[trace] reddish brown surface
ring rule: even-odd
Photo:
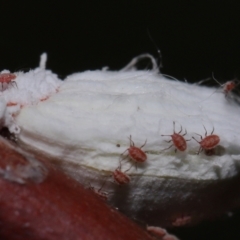
[[[0,179],[0,239],[25,239],[42,239],[46,240],[51,239],[75,239],[85,239],[89,240],[94,239],[114,240],[121,239],[128,240],[152,239],[146,232],[117,211],[108,207],[98,196],[89,190],[84,189],[79,183],[69,178],[46,162],[41,160],[45,168],[37,167],[36,170],[43,174],[42,182],[36,184],[36,179],[31,175],[29,178],[20,172],[21,166],[25,167],[29,164],[28,159],[19,154],[0,139],[0,168],[1,172]],[[6,174],[10,172],[13,171],[13,180],[9,180]],[[21,184],[14,177],[18,177],[23,178],[25,183]],[[8,171],[5,170],[8,165]]]

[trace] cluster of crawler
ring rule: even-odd
[[[144,163],[147,159],[147,154],[141,149],[147,144],[147,139],[141,147],[136,147],[132,139],[131,134],[129,138],[130,142],[130,146],[121,154],[119,166],[112,172],[112,177],[115,183],[119,185],[127,185],[130,181],[130,177],[127,173],[133,165],[128,169],[122,172],[121,165],[122,167],[122,162],[125,158],[129,158],[133,163],[138,164]],[[218,135],[213,134],[214,128],[209,136],[207,133],[207,129],[203,126],[205,130],[205,137],[203,137],[199,134],[198,134],[201,140],[199,142],[195,137],[191,137],[201,146],[196,154],[198,154],[204,150],[206,155],[210,155],[214,154],[215,147],[219,144],[220,140]],[[173,122],[173,134],[169,135],[160,135],[163,136],[168,136],[172,138],[167,142],[172,143],[169,147],[162,150],[163,151],[172,148],[170,147],[175,147],[175,151],[185,151],[187,148],[187,141],[190,141],[192,139],[185,139],[184,137],[187,133],[186,129],[182,135],[182,125],[179,132],[175,132],[175,122]],[[169,239],[170,240],[176,240],[175,236],[169,234],[163,229],[159,227],[153,226],[147,226],[147,230],[152,234],[161,238],[165,240]],[[180,226],[188,224],[191,220],[191,217],[187,216],[182,217],[177,219],[171,224],[174,226]],[[103,184],[101,188],[97,190],[93,187],[89,188],[94,191],[99,197],[106,201],[107,201],[108,197],[108,193],[101,190],[104,184]]]
[[[186,151],[187,147],[187,142],[192,139],[196,141],[199,145],[199,149],[196,153],[197,155],[204,150],[204,154],[209,155],[207,156],[215,155],[215,150],[218,145],[220,141],[220,137],[214,133],[214,127],[209,135],[204,125],[205,135],[203,136],[197,133],[194,133],[200,137],[197,140],[193,135],[191,139],[184,139],[187,134],[186,128],[184,134],[182,125],[179,132],[175,132],[175,121],[173,121],[173,133],[168,135],[160,135],[166,137],[170,137],[170,140],[164,140],[170,144],[170,146],[160,151],[164,151],[174,147],[175,154],[178,151],[182,152]],[[119,165],[112,173],[112,177],[115,183],[119,185],[125,185],[130,183],[130,177],[127,173],[131,168],[135,164],[139,164],[143,163],[147,161],[147,153],[141,149],[146,145],[147,141],[140,147],[135,146],[131,134],[129,138],[130,142],[130,146],[121,154]],[[146,226],[147,231],[156,237],[163,240],[177,240],[176,237],[168,233],[165,229],[155,226]],[[232,90],[236,88],[239,82],[232,80],[234,81],[229,81],[222,85],[221,86],[226,99]],[[192,221],[190,216],[183,216],[177,219],[171,224],[174,226],[182,226],[187,224]],[[98,190],[92,187],[91,188],[97,195],[106,201],[108,198],[108,193],[101,191],[104,184]],[[129,169],[122,171],[122,160],[127,158],[133,162],[133,163]]]
[[[173,148],[175,152],[179,151],[182,152],[186,151],[187,147],[187,142],[193,139],[199,144],[199,149],[196,155],[203,151],[207,155],[214,155],[216,146],[220,143],[220,137],[214,133],[214,127],[212,131],[209,136],[206,129],[204,125],[205,133],[204,137],[198,133],[194,133],[200,137],[197,140],[193,135],[191,139],[184,139],[187,134],[187,130],[183,134],[183,130],[182,125],[179,132],[175,132],[175,121],[173,121],[173,133],[168,135],[160,135],[164,137],[169,137],[169,140],[164,140],[170,144],[168,147],[160,151],[164,151]],[[130,183],[130,177],[127,173],[133,165],[141,164],[147,161],[147,153],[141,149],[146,145],[147,141],[140,147],[135,146],[131,134],[129,138],[130,142],[130,146],[121,154],[119,162],[119,166],[113,171],[111,176],[115,184],[120,185],[126,185]],[[17,76],[12,73],[1,73],[0,76],[1,89],[2,91],[6,90],[9,86],[15,85],[17,88],[17,84],[15,80]],[[159,227],[153,226],[147,226],[147,229],[151,234],[164,240],[176,240],[177,238],[172,235],[167,233],[167,231]],[[226,98],[227,98],[230,92],[236,88],[239,82],[234,80],[229,81],[222,85],[215,79],[214,79],[222,88],[222,90]],[[189,216],[184,216],[171,223],[175,226],[179,226],[187,224],[191,220]],[[101,191],[102,190],[104,183],[101,188],[97,189],[93,187],[89,188],[105,201],[108,199],[108,193]],[[122,172],[122,161],[128,158],[133,162],[130,168]]]
[[[114,182],[120,185],[128,184],[130,181],[130,177],[126,174],[132,167],[123,172],[121,169],[121,161],[127,157],[131,160],[136,164],[144,163],[147,159],[146,153],[141,149],[146,145],[147,139],[141,147],[136,147],[130,134],[130,145],[128,149],[126,149],[124,153],[121,154],[122,158],[120,162],[118,168],[113,171],[112,175]],[[208,136],[205,126],[203,125],[205,132],[205,136],[195,133],[197,135],[201,138],[199,142],[195,137],[191,137],[200,145],[197,155],[203,150],[206,155],[210,156],[215,154],[215,149],[217,145],[218,145],[220,141],[220,137],[214,133],[214,127],[212,131]],[[165,142],[172,143],[169,147],[162,150],[163,151],[170,149],[174,146],[175,148],[175,152],[179,151],[184,152],[187,148],[187,141],[189,141],[192,139],[185,139],[184,137],[187,133],[186,129],[182,135],[182,125],[179,132],[175,132],[175,121],[173,121],[173,134],[169,135],[160,135],[163,136],[168,136],[172,138]],[[238,86],[240,82],[236,80],[228,81],[224,84],[220,84],[213,76],[213,78],[221,87],[224,94],[226,98],[229,96],[230,92],[234,90]],[[107,199],[106,194],[102,195],[98,189],[98,191],[94,190],[97,194],[101,195],[101,197]],[[125,152],[129,152],[126,156],[124,156]]]
[[[127,171],[129,171],[131,167],[122,173],[121,169],[121,161],[127,157],[131,159],[135,164],[139,164],[144,163],[147,159],[147,154],[142,149],[146,144],[147,140],[141,147],[136,147],[130,135],[130,145],[128,149],[123,153],[122,154],[122,158],[118,167],[113,173],[112,175],[115,182],[120,185],[128,184],[130,182],[130,178],[127,174]],[[203,126],[205,130],[205,135],[204,139],[200,134],[195,134],[199,135],[201,140],[199,141],[194,137],[192,137],[200,146],[198,151],[197,154],[204,150],[206,155],[213,155],[215,147],[219,144],[220,140],[219,136],[214,134],[213,135],[214,129],[214,127],[210,135],[207,135],[207,131],[205,127]],[[167,148],[163,149],[162,151],[169,149],[174,146],[175,148],[175,152],[178,150],[184,152],[187,148],[187,141],[189,141],[192,139],[185,139],[184,137],[187,133],[186,129],[184,134],[180,134],[182,133],[182,126],[179,132],[175,132],[175,122],[173,122],[173,125],[174,129],[173,134],[169,135],[160,135],[163,136],[168,136],[172,138],[168,141],[165,141],[172,144]],[[124,156],[125,152],[128,152],[126,156]]]

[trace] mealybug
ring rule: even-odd
[[[162,151],[171,148],[174,144],[175,148],[175,153],[177,150],[181,151],[185,151],[187,147],[186,141],[190,141],[190,139],[188,140],[184,140],[186,139],[184,137],[187,133],[186,129],[184,134],[181,134],[182,130],[182,125],[180,130],[177,134],[175,131],[175,121],[173,121],[173,128],[174,130],[172,135],[160,135],[163,136],[170,136],[172,139],[168,141],[165,142],[171,143],[169,142],[173,142],[173,144],[169,146],[169,147],[162,150]]]
[[[220,141],[220,139],[218,135],[215,135],[213,134],[214,130],[214,126],[213,129],[210,135],[207,136],[207,131],[205,127],[206,126],[203,126],[205,130],[205,138],[204,138],[199,134],[195,133],[200,136],[201,140],[202,141],[197,141],[193,136],[192,138],[200,144],[200,146],[199,150],[197,154],[198,154],[203,150],[208,150],[212,149],[216,147]]]

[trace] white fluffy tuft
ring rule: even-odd
[[[52,71],[45,69],[46,65],[47,58],[47,54],[43,53],[41,56],[40,63],[39,67],[26,73],[22,72],[15,72],[16,78],[8,83],[0,83],[1,87],[0,90],[0,127],[8,127],[9,131],[16,134],[20,133],[20,128],[15,123],[14,119],[18,114],[20,110],[23,106],[36,105],[41,101],[43,101],[50,97],[53,94],[57,92],[62,82]],[[11,73],[7,70],[3,70],[0,74],[7,73]]]

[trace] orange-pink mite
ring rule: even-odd
[[[16,77],[16,75],[11,73],[1,73],[0,76],[0,84],[1,82],[3,86],[4,83],[10,84],[13,83],[11,84],[15,83],[15,84],[17,83],[13,81]]]
[[[230,92],[240,84],[239,80],[235,79],[230,81],[225,82],[227,83],[222,84],[216,79],[215,79],[213,75],[213,79],[222,87],[223,91],[223,92],[225,95],[225,97],[227,97],[229,93]]]
[[[225,94],[225,97],[227,97],[228,93],[233,90],[236,86],[236,85],[235,81],[230,81],[226,82],[223,86],[223,90]]]
[[[191,139],[187,140],[183,137],[187,134],[187,132],[185,129],[185,133],[181,135],[182,129],[182,125],[180,130],[177,134],[175,131],[175,123],[173,120],[173,125],[174,131],[172,135],[160,135],[163,136],[170,136],[172,139],[168,141],[165,142],[172,142],[174,143],[167,148],[162,150],[166,150],[170,148],[174,145],[175,147],[175,153],[177,150],[181,151],[185,151],[187,149],[187,145],[186,141],[188,141]]]
[[[117,183],[120,185],[128,184],[130,182],[130,178],[126,173],[130,168],[124,172],[121,171],[121,165],[112,173],[114,174],[112,174],[115,181]]]
[[[11,73],[1,73],[0,76],[0,82],[3,83],[8,83],[15,79],[16,77],[16,75]]]
[[[199,150],[197,154],[198,154],[203,150],[208,150],[212,149],[216,147],[220,141],[220,139],[218,135],[213,134],[214,130],[214,127],[213,130],[210,135],[207,136],[207,131],[205,127],[206,126],[203,126],[205,130],[205,138],[203,138],[200,134],[196,134],[200,136],[201,140],[202,141],[197,141],[193,136],[192,138],[200,144],[200,146]]]
[[[125,151],[128,151],[128,155],[131,159],[137,163],[142,163],[146,161],[147,160],[147,156],[145,152],[141,149],[146,145],[147,139],[145,142],[140,148],[136,147],[135,147],[134,143],[131,138],[131,134],[130,136],[130,147]]]

